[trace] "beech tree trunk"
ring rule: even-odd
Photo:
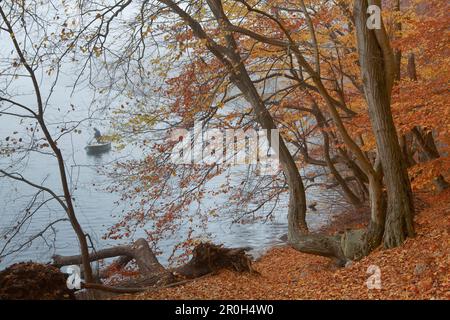
[[[385,230],[386,208],[385,197],[383,193],[382,186],[382,179],[381,174],[370,176],[369,181],[369,193],[371,213],[371,218],[364,241],[361,254],[365,256],[367,255],[381,244],[383,236]]]
[[[278,155],[289,189],[288,222],[288,237],[290,241],[295,241],[300,236],[308,233],[306,221],[306,199],[304,185],[296,164],[282,137],[280,137],[279,144],[279,151]],[[229,66],[229,71],[231,75],[230,79],[240,90],[245,98],[252,106],[256,121],[260,124],[263,129],[268,129],[268,139],[270,139],[270,129],[276,129],[276,126],[260,95],[253,83],[247,71],[239,52],[238,46],[230,31],[225,37],[228,51],[226,54],[229,60],[228,64],[223,55],[218,56],[222,62]],[[218,23],[226,30],[231,24],[224,12],[221,1],[215,0],[208,0],[207,2]]]
[[[265,129],[276,129],[275,124],[262,99],[255,87],[246,69],[231,31],[233,26],[223,11],[221,0],[208,0],[207,2],[217,21],[226,34],[225,39],[226,46],[220,46],[210,38],[197,21],[187,13],[172,0],[160,0],[183,19],[190,27],[196,37],[206,40],[206,46],[228,69],[231,81],[240,91],[253,108],[256,121]],[[279,151],[279,158],[289,189],[288,228],[288,241],[290,245],[300,251],[324,256],[337,258],[341,264],[347,260],[342,249],[341,236],[309,235],[306,220],[306,200],[304,186],[298,169],[292,156],[283,139],[280,136]],[[343,126],[338,114],[332,102],[332,98],[326,95],[339,125]],[[363,158],[365,166],[369,165],[362,154],[357,154]],[[346,140],[351,138],[346,134]]]
[[[418,127],[413,127],[412,132],[417,142],[422,150],[422,162],[428,161],[440,158],[440,154],[435,143],[433,135],[431,131],[426,132]],[[438,191],[440,192],[450,187],[450,185],[440,173],[438,176],[433,179],[433,183],[434,183]]]
[[[412,130],[412,133],[416,139],[425,156],[425,161],[427,161],[440,158],[440,154],[435,143],[434,137],[431,131],[424,133],[422,129],[418,127],[414,127]],[[415,57],[413,53],[411,53],[408,58],[408,75],[411,80],[417,81],[417,72],[416,68]],[[433,179],[433,182],[438,190],[440,192],[450,187],[450,185],[441,174]],[[421,160],[419,153],[419,161]]]
[[[166,5],[186,23],[191,29],[197,38],[205,40],[207,48],[226,66],[230,75],[230,80],[242,93],[245,98],[252,106],[256,121],[260,124],[263,129],[276,129],[275,124],[263,101],[255,87],[249,75],[241,58],[237,44],[231,33],[227,32],[225,38],[225,46],[217,44],[213,39],[211,39],[199,23],[176,3],[172,0],[159,0]],[[299,236],[308,232],[306,221],[306,199],[304,185],[295,162],[282,137],[280,137],[279,146],[279,152],[278,156],[289,188],[289,205],[288,214],[289,238],[293,240]],[[207,3],[220,26],[225,30],[231,25],[223,10],[221,1],[215,0],[208,0]],[[270,138],[270,131],[267,136]]]
[[[340,262],[362,255],[365,231],[361,230],[350,232],[343,237],[339,236],[334,237],[323,235],[309,235],[305,218],[306,212],[306,206],[304,186],[295,162],[283,139],[280,139],[279,157],[289,189],[288,232],[288,243],[298,250],[304,252],[337,258]],[[232,33],[235,29],[225,14],[220,0],[208,0],[207,3],[217,22],[224,33],[224,44],[219,45],[212,39],[208,35],[198,22],[172,0],[160,0],[189,25],[196,37],[204,40],[208,49],[227,67],[231,82],[238,87],[245,98],[252,106],[256,121],[265,129],[272,129],[276,128],[275,124],[263,101],[255,87],[245,67],[244,62],[240,55],[240,51]],[[366,175],[376,175],[368,159],[347,132],[334,103],[333,98],[329,95],[320,78],[303,57],[297,47],[292,48],[299,64],[307,70],[317,87],[319,92],[324,98],[344,141],[355,154]],[[383,213],[378,210],[379,206],[375,206],[375,216],[382,217]],[[373,188],[377,188],[380,184],[374,184]],[[377,195],[381,193],[381,189],[377,190]]]
[[[377,148],[382,166],[388,195],[386,220],[384,234],[384,246],[389,248],[401,245],[407,236],[414,236],[413,218],[414,210],[410,182],[399,144],[390,106],[390,97],[395,70],[392,70],[394,57],[384,27],[379,30],[371,30],[366,27],[368,0],[355,0],[354,5],[354,12],[361,70],[369,114],[376,140]],[[371,4],[378,4],[381,8],[381,1],[371,1]]]

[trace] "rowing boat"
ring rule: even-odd
[[[96,143],[90,144],[85,147],[86,152],[89,154],[99,154],[107,152],[111,150],[111,142],[107,142],[103,143]]]

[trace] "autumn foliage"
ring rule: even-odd
[[[364,152],[371,166],[376,163],[377,147],[361,77],[352,11],[353,1],[344,0],[330,6],[319,0],[304,1],[311,10],[308,16],[285,1],[277,0],[264,3],[249,1],[223,1],[223,8],[231,22],[243,16],[238,25],[247,32],[236,30],[233,37],[246,69],[292,154],[297,167],[301,169],[306,188],[318,185],[324,190],[335,188],[350,202],[357,206],[367,202],[370,197],[366,169],[362,168],[357,153]],[[123,193],[123,199],[134,206],[106,235],[115,239],[129,236],[136,228],[144,227],[152,244],[175,233],[184,220],[193,224],[185,243],[190,245],[195,244],[193,230],[206,227],[208,221],[219,214],[232,216],[234,220],[270,218],[272,214],[257,209],[266,206],[280,207],[287,196],[288,188],[281,188],[286,179],[282,174],[265,177],[251,176],[239,183],[226,182],[214,190],[206,187],[215,177],[231,175],[227,166],[190,165],[174,165],[168,158],[176,143],[171,137],[173,130],[180,128],[192,129],[195,121],[203,121],[208,128],[241,129],[260,127],[255,121],[253,108],[243,92],[237,90],[227,67],[217,55],[211,54],[206,40],[198,37],[184,21],[156,24],[154,28],[165,34],[165,40],[173,39],[168,46],[170,50],[153,61],[158,72],[165,77],[165,82],[152,87],[146,83],[136,84],[125,107],[121,105],[113,122],[119,133],[131,130],[138,138],[150,129],[158,133],[158,142],[138,141],[143,150],[151,145],[153,152],[143,160],[118,164],[113,176],[121,182],[113,189]],[[408,170],[413,190],[435,187],[435,177],[450,170],[449,150],[448,65],[448,4],[442,1],[418,1],[401,2],[400,11],[389,1],[383,5],[383,18],[394,52],[401,55],[399,70],[392,93],[391,107],[399,139],[406,162],[409,156]],[[287,34],[290,40],[301,45],[303,55],[320,77],[320,82],[337,111],[344,128],[339,128],[318,83],[294,62],[296,53],[278,43],[287,42]],[[202,9],[192,15],[218,45],[226,46],[228,32],[208,18],[209,11]],[[417,129],[424,135],[431,135],[439,151],[435,157],[424,156],[425,151],[411,132]],[[189,208],[201,205],[206,199],[218,196],[228,198],[227,205],[206,211],[198,209],[193,215]],[[138,90],[160,96],[165,105],[153,104],[148,96],[135,95]],[[357,144],[356,153],[343,136],[345,132]],[[324,124],[317,125],[321,116]],[[167,180],[174,182],[169,188]],[[267,38],[262,40],[253,34]]]
[[[145,234],[136,247],[145,248],[147,260],[140,263],[144,278],[157,278],[148,265],[157,266],[171,282],[173,274],[156,260],[162,241],[168,238],[177,240],[169,261],[188,260],[191,254],[211,270],[232,267],[236,270],[253,271],[243,251],[229,259],[221,260],[221,254],[229,249],[201,244],[211,236],[208,224],[217,218],[234,223],[249,223],[272,220],[277,213],[287,214],[287,247],[273,249],[255,264],[256,274],[236,274],[228,270],[188,284],[146,292],[131,298],[249,298],[253,299],[348,298],[448,298],[448,227],[450,154],[449,61],[449,3],[441,0],[375,1],[382,6],[382,25],[375,29],[367,28],[367,10],[372,0],[300,0],[296,2],[281,0],[260,1],[256,0],[149,0],[136,7],[132,2],[89,4],[76,27],[65,23],[51,36],[67,48],[63,53],[84,60],[81,75],[88,65],[105,77],[105,81],[88,79],[97,94],[106,101],[113,134],[108,137],[120,151],[130,144],[142,153],[139,157],[117,161],[105,172],[114,181],[108,191],[120,193],[127,209],[114,218],[104,238],[131,240],[140,230]],[[244,135],[255,130],[266,132],[276,129],[280,131],[279,149],[275,152],[280,164],[272,174],[261,175],[260,164],[208,163],[199,159],[186,164],[172,161],[180,152],[180,143],[201,148],[204,156],[233,154],[237,142],[219,137],[198,140],[207,129],[236,130]],[[324,230],[312,230],[305,218],[326,203],[332,207],[338,203],[349,209]],[[77,226],[71,195],[65,179],[65,164],[56,141],[50,144],[58,157],[68,212],[73,225]],[[375,290],[366,288],[367,268],[373,265],[382,271],[383,288]],[[110,267],[110,273],[134,276],[136,271],[122,268],[131,260],[138,260],[142,254],[132,253],[123,265]],[[78,225],[78,233],[89,282],[90,255],[84,234]],[[7,25],[21,62],[13,61],[13,69],[26,62],[11,26]],[[44,128],[43,106],[36,79],[34,83],[41,112],[33,115]],[[208,149],[214,141],[224,142],[224,148]],[[179,130],[194,131],[188,138],[179,134]],[[23,142],[8,138],[7,147]],[[209,257],[220,257],[213,269]],[[312,193],[324,203],[312,201]],[[24,108],[13,101],[5,100],[9,104]],[[28,65],[27,71],[33,77],[33,69]],[[53,66],[47,73],[49,77],[55,70]],[[125,255],[120,252],[107,258]]]
[[[254,264],[254,268],[258,271],[260,275],[239,274],[227,271],[177,287],[135,295],[123,295],[119,299],[450,299],[450,284],[448,255],[450,202],[450,191],[438,195],[422,194],[420,202],[422,208],[415,220],[417,227],[417,238],[408,239],[402,247],[386,250],[377,250],[367,257],[344,268],[337,268],[331,261],[323,258],[301,253],[289,247],[274,248]],[[367,281],[371,275],[368,271],[369,266],[378,266],[381,272],[381,289],[368,289]]]

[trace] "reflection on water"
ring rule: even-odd
[[[99,173],[99,168],[115,162],[119,158],[132,158],[133,153],[120,153],[116,151],[95,155],[87,155],[81,146],[76,152],[66,150],[70,183],[72,188],[76,213],[85,232],[89,234],[94,245],[97,250],[107,246],[119,244],[119,241],[101,239],[108,227],[118,221],[117,217],[127,210],[127,204],[118,202],[120,195],[104,191],[114,182]],[[265,223],[261,222],[250,224],[232,224],[231,217],[221,217],[210,222],[207,229],[215,243],[221,243],[229,247],[253,247],[250,253],[257,257],[267,249],[283,242],[278,238],[287,233],[286,206],[281,204],[274,213],[274,219]],[[1,269],[14,262],[29,260],[48,262],[53,254],[69,255],[78,253],[78,243],[72,228],[68,222],[61,222],[48,230],[45,239],[41,237],[37,238],[30,247],[25,248],[4,259],[0,264]],[[1,177],[0,182],[0,204],[1,210],[0,223],[0,236],[8,228],[12,226],[17,215],[22,215],[35,190],[16,182]],[[44,155],[34,154],[23,171],[23,175],[35,182],[42,183],[59,191],[59,175],[55,170],[57,161]],[[66,216],[53,200],[42,207],[39,212],[27,221],[15,241],[24,241],[37,233],[50,222]],[[159,258],[162,263],[166,264],[174,246],[183,238],[183,234],[178,234],[171,238],[162,240],[159,245],[159,249],[163,252]],[[314,214],[308,215],[308,221],[312,230],[316,229],[325,223],[330,218],[330,214]],[[142,230],[135,234],[134,238],[145,236],[145,232]],[[329,212],[328,208],[318,208],[318,212]],[[81,136],[77,145],[83,145],[84,140]],[[315,197],[311,190],[309,196],[310,202]],[[1,239],[0,248],[4,247],[5,239]],[[219,179],[216,184],[223,183]],[[219,199],[214,199],[215,204]],[[182,227],[180,233],[184,232]]]
[[[88,156],[84,149],[86,143],[92,139],[93,122],[82,120],[97,117],[95,125],[102,129],[107,128],[110,123],[101,123],[105,115],[91,106],[95,93],[86,87],[72,92],[73,78],[69,65],[66,74],[60,74],[60,84],[53,89],[51,81],[42,79],[41,90],[44,96],[53,91],[46,113],[46,121],[52,123],[51,130],[55,136],[60,135],[61,128],[57,125],[69,120],[73,123],[80,121],[78,128],[80,134],[66,134],[57,141],[63,152],[77,216],[85,232],[89,235],[96,250],[121,243],[120,241],[102,240],[107,228],[117,222],[122,214],[128,210],[127,203],[119,202],[121,195],[104,191],[115,182],[99,174],[100,167],[109,165],[119,160],[142,159],[142,152],[128,148],[120,152],[113,149],[110,153]],[[215,243],[221,243],[230,247],[252,247],[255,255],[270,247],[281,243],[279,238],[287,232],[286,207],[282,201],[273,213],[274,219],[265,223],[260,222],[252,224],[231,224],[232,219],[220,215],[220,220],[210,221],[207,230]],[[0,269],[14,262],[29,260],[47,262],[54,253],[69,255],[78,253],[78,242],[69,222],[60,222],[47,230],[45,237],[38,237],[29,245],[0,261]],[[26,208],[37,191],[33,188],[6,178],[0,178],[0,252],[10,239],[2,238],[6,231],[12,228],[19,217],[27,216]],[[56,160],[51,156],[39,153],[34,153],[23,158],[11,168],[14,159],[0,156],[0,168],[13,172],[19,172],[33,182],[50,187],[58,194],[62,194]],[[13,243],[9,243],[11,248],[20,249],[20,245],[39,232],[51,222],[61,218],[65,218],[65,214],[54,200],[44,203],[38,212],[25,220]],[[0,142],[17,130],[25,139],[29,137],[25,130],[26,124],[12,117],[1,116],[0,121]],[[26,105],[35,106],[35,96],[26,88],[31,88],[28,78],[16,80],[17,91],[22,93],[17,98]],[[317,206],[319,214],[309,214],[307,219],[311,229],[316,229],[330,218],[330,208]],[[159,248],[163,253],[159,260],[166,263],[174,245],[184,237],[182,233],[160,242]],[[309,188],[308,201],[313,201],[324,192]],[[145,236],[145,232],[141,229],[134,238]],[[42,202],[45,198],[41,194],[35,199]],[[218,185],[224,181],[215,181]],[[213,203],[220,200],[212,199]]]

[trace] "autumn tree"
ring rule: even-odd
[[[220,45],[210,37],[197,21],[177,4],[171,1],[162,1],[188,25],[196,37],[205,41],[206,46],[228,69],[231,79],[252,106],[257,115],[257,119],[264,128],[273,128],[271,117],[249,76],[241,57],[237,55],[239,47],[234,37],[234,33],[249,37],[264,44],[291,50],[294,58],[305,73],[309,75],[314,88],[324,101],[341,137],[346,145],[354,154],[365,172],[369,177],[371,197],[371,205],[373,210],[371,230],[377,229],[375,233],[370,233],[367,241],[371,243],[368,247],[376,247],[384,228],[384,214],[382,206],[381,181],[381,171],[374,169],[367,158],[349,134],[338,111],[338,105],[327,89],[320,75],[320,58],[317,40],[312,40],[315,53],[314,57],[315,69],[310,65],[300,51],[299,46],[280,20],[270,14],[255,8],[250,4],[244,1],[238,1],[248,11],[270,21],[274,21],[285,39],[281,40],[271,38],[240,26],[235,26],[228,17],[221,1],[207,1],[209,8],[217,23],[217,27],[223,34],[224,45]],[[291,210],[297,206],[292,204],[296,197],[291,197],[289,219],[289,238],[291,243],[300,250],[313,252],[311,240],[315,238],[312,234],[305,237],[303,223],[297,221],[304,221],[304,203],[300,204],[301,212]],[[298,189],[295,183],[289,181],[291,176],[289,162],[284,155],[282,146],[280,153],[281,162],[284,163],[284,170],[288,180],[291,194],[296,194]],[[319,250],[323,254],[325,250],[331,255],[339,255],[340,246],[331,239],[327,244]],[[403,170],[403,175],[400,180],[408,191],[409,181],[404,177],[407,171]],[[390,92],[393,82],[393,77],[387,79],[389,88],[386,92],[386,98],[390,97]],[[388,100],[383,103],[385,107],[384,116],[389,118],[390,113]],[[404,229],[405,225],[401,224],[394,228],[396,233]],[[310,22],[308,27],[310,34],[315,35],[314,28]],[[409,235],[412,235],[412,224],[407,223]],[[405,219],[411,219],[410,210],[406,207],[407,214]],[[386,246],[398,245],[399,241],[391,244],[386,240]],[[394,149],[399,152],[398,143],[395,139]],[[401,158],[396,158],[394,162],[401,166]],[[391,120],[391,133],[395,134],[395,129]],[[407,193],[407,201],[411,204],[410,193]],[[309,14],[306,9],[304,13],[308,22]],[[395,207],[394,203],[389,204],[388,198],[388,208]],[[371,102],[375,98],[367,96],[367,100]],[[395,214],[402,215],[401,210],[397,212],[394,208]],[[386,239],[392,237],[388,231]],[[389,58],[391,63],[393,58],[392,53]],[[368,18],[364,12],[364,21]],[[377,140],[378,144],[387,144]],[[400,235],[400,243],[404,238]],[[385,35],[384,41],[389,41]],[[379,150],[381,160],[383,156]],[[375,82],[380,79],[371,79]],[[325,241],[321,237],[319,241]],[[393,217],[388,219],[397,220]]]
[[[295,93],[300,97],[309,101],[314,108],[306,108],[318,123],[325,123],[320,108],[324,108],[333,124],[336,142],[340,140],[345,148],[340,145],[337,149],[360,182],[369,185],[368,189],[372,214],[368,233],[359,231],[346,234],[342,241],[347,242],[343,253],[340,238],[309,234],[305,221],[306,202],[303,182],[287,142],[285,135],[281,141],[279,154],[290,195],[288,215],[290,243],[302,251],[337,257],[342,260],[363,256],[379,245],[384,234],[386,248],[399,245],[407,235],[413,235],[412,217],[413,209],[408,177],[402,159],[390,108],[391,91],[395,74],[393,52],[384,26],[379,30],[372,31],[366,28],[367,12],[356,4],[354,18],[349,12],[349,3],[342,1],[335,6],[313,1],[309,3],[301,2],[301,9],[286,7],[284,3],[262,4],[243,1],[206,1],[207,8],[198,6],[187,1],[182,5],[169,0],[155,2],[148,8],[141,8],[141,13],[148,9],[157,10],[160,15],[168,13],[168,17],[177,16],[181,19],[172,26],[178,31],[186,26],[189,30],[175,37],[184,51],[188,42],[196,43],[212,55],[208,63],[214,65],[220,63],[221,72],[226,72],[230,84],[237,88],[250,106],[255,120],[263,129],[277,129],[271,106],[258,89],[256,84],[264,79],[255,80],[251,62],[260,60],[254,47],[272,51],[275,59],[282,57],[281,69],[289,74],[274,75],[269,72],[269,76],[288,79],[299,92],[289,92],[273,105],[290,106],[303,102],[293,99]],[[377,147],[376,160],[373,152],[363,151],[364,139],[361,135],[353,137],[349,129],[352,125],[351,121],[344,120],[346,115],[350,120],[358,114],[348,106],[349,95],[357,96],[364,93],[369,108],[369,117],[372,121]],[[357,73],[349,68],[359,69],[355,62],[344,67],[338,54],[337,59],[323,47],[347,43],[342,52],[354,58],[357,48],[344,37],[353,36],[348,30],[357,30],[360,62],[364,82],[360,82]],[[379,78],[384,68],[374,75],[370,68],[379,68],[378,64],[365,60],[366,41],[369,45],[368,54],[379,54],[387,69],[386,78]],[[339,174],[330,158],[326,157],[325,162],[347,195],[357,204],[356,197]],[[390,191],[402,196],[397,199],[388,196],[386,212],[383,190],[383,179]],[[342,31],[333,30],[332,18],[337,19],[341,13],[340,23],[350,25]],[[247,12],[246,17],[239,25],[234,24],[241,12]],[[262,23],[269,27],[272,36],[260,31]],[[307,31],[306,36],[295,29],[303,23]],[[188,94],[196,95],[185,91],[181,94],[195,102]],[[328,134],[324,136],[324,143],[329,145]],[[383,88],[381,93],[371,91],[379,87]],[[299,111],[306,111],[304,106],[297,107]],[[193,103],[185,104],[196,108]],[[329,11],[336,15],[329,17]]]
[[[395,58],[384,25],[379,29],[370,30],[367,26],[367,19],[368,1],[355,1],[354,11],[360,61],[364,86],[364,90],[371,120],[377,143],[378,156],[382,166],[388,194],[386,221],[384,236],[384,243],[386,247],[394,247],[400,245],[407,236],[412,237],[414,233],[413,220],[414,209],[410,182],[400,148],[391,110],[391,98],[395,75]],[[381,1],[373,3],[381,8]]]
[[[120,163],[112,174],[119,182],[116,188],[124,193],[124,200],[138,202],[138,208],[125,215],[111,230],[110,237],[128,236],[137,228],[145,228],[147,222],[154,223],[147,232],[149,241],[156,242],[161,234],[173,231],[175,225],[195,218],[189,212],[190,205],[205,200],[207,183],[225,172],[222,167],[209,164],[179,165],[170,162],[170,155],[179,141],[170,140],[171,132],[181,128],[192,128],[200,119],[205,126],[240,129],[258,128],[281,131],[279,156],[282,169],[279,174],[258,179],[249,175],[242,178],[242,185],[252,187],[245,195],[241,186],[236,187],[236,202],[242,207],[256,200],[260,202],[250,212],[258,212],[266,201],[276,200],[284,192],[288,192],[288,241],[299,251],[336,258],[340,263],[361,258],[383,243],[385,247],[397,246],[414,233],[413,221],[414,207],[404,152],[412,147],[405,137],[411,125],[425,127],[429,119],[411,115],[416,107],[424,115],[430,113],[431,104],[426,103],[427,85],[434,84],[433,104],[445,113],[441,89],[447,78],[426,57],[431,50],[442,62],[446,59],[442,51],[428,43],[421,43],[420,58],[424,80],[408,81],[401,76],[405,69],[404,58],[417,38],[417,28],[425,20],[433,20],[419,15],[400,24],[398,19],[403,9],[397,1],[392,8],[384,8],[381,29],[367,28],[368,6],[374,4],[381,8],[381,1],[301,1],[295,4],[281,0],[268,2],[237,0],[177,1],[145,1],[92,4],[84,10],[86,38],[79,43],[83,51],[92,51],[104,65],[103,72],[108,83],[95,84],[100,92],[116,91],[128,98],[126,103],[120,102],[113,115],[117,143],[133,141],[149,152],[145,159]],[[352,205],[362,206],[369,200],[370,218],[367,229],[347,230],[344,234],[328,235],[310,233],[306,221],[306,192],[310,180],[320,176],[320,169],[333,178],[333,187],[339,187]],[[135,256],[135,248],[103,251],[92,259],[125,254],[129,258]],[[312,177],[300,171],[308,165],[317,168]],[[216,193],[232,193],[229,183]],[[59,261],[79,261],[79,257],[59,257]],[[274,91],[266,90],[272,81],[279,82]],[[434,25],[442,27],[444,18],[437,16]],[[444,163],[446,159],[434,153],[434,161]],[[208,215],[198,209],[195,214],[206,220]],[[426,132],[418,133],[419,145]],[[411,161],[409,169],[413,174],[416,168]]]
[[[58,140],[63,135],[73,131],[78,130],[76,126],[61,130],[60,134],[55,137],[51,132],[46,115],[50,95],[46,98],[42,93],[40,80],[37,73],[46,69],[54,70],[59,68],[61,61],[51,66],[46,65],[46,61],[52,56],[51,50],[41,52],[39,47],[46,48],[48,39],[36,38],[39,33],[45,34],[51,27],[46,24],[40,25],[37,31],[27,29],[27,23],[33,24],[38,18],[38,13],[32,9],[29,14],[25,14],[26,4],[14,3],[8,4],[0,2],[0,28],[1,36],[9,38],[12,49],[10,54],[2,57],[2,65],[3,69],[0,74],[2,85],[0,89],[0,100],[1,104],[0,115],[6,117],[12,117],[19,120],[19,125],[30,127],[32,137],[28,146],[22,138],[6,137],[7,145],[2,147],[2,154],[9,156],[16,153],[23,153],[28,154],[34,152],[47,153],[57,160],[58,170],[63,196],[58,195],[54,190],[37,182],[31,181],[18,172],[11,172],[12,165],[0,169],[1,176],[18,181],[32,187],[49,196],[51,200],[56,200],[66,214],[78,239],[86,281],[93,282],[92,270],[89,260],[89,252],[87,238],[76,216],[71,192],[69,186],[64,157],[58,144]],[[22,77],[26,78],[29,82],[35,102],[30,105],[22,101],[20,96],[14,95],[14,84]],[[55,222],[51,222],[47,228],[51,227]],[[33,38],[30,44],[28,38]],[[30,124],[24,121],[32,121]]]

